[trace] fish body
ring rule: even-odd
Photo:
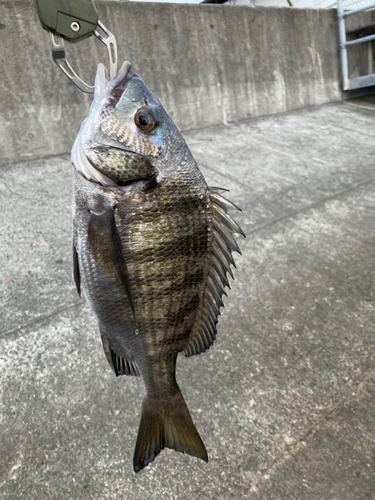
[[[129,63],[125,63],[112,83],[107,80],[105,68],[99,64],[96,80],[94,102],[73,147],[72,156],[75,199],[73,222],[73,250],[74,276],[79,294],[83,291],[87,301],[97,317],[106,356],[116,375],[141,375],[146,387],[133,465],[136,473],[148,464],[165,446],[208,461],[206,449],[194,425],[176,380],[176,359],[179,351],[188,356],[205,351],[214,342],[218,314],[233,259],[231,253],[239,250],[231,232],[242,232],[226,211],[233,205],[221,195],[221,190],[208,187],[182,137],[158,101],[138,75],[134,74]]]

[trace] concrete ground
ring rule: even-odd
[[[374,287],[375,265],[375,100],[368,98],[188,132],[185,137],[209,184],[230,188],[230,198],[244,209],[236,218],[248,236],[239,242],[242,252],[213,347],[202,356],[178,359],[178,379],[195,422],[209,452],[209,463],[165,449],[154,463],[136,476],[131,467],[142,396],[141,380],[130,377],[115,378],[103,354],[96,319],[76,294],[71,279],[71,176],[68,156],[52,157],[0,167],[0,244],[2,260],[0,283],[1,302],[0,373],[2,401],[0,417],[0,498],[5,500],[206,499],[242,498],[268,500],[358,500],[375,498],[375,292]]]

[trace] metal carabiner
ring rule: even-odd
[[[90,86],[81,79],[73,69],[66,57],[63,38],[51,32],[50,35],[51,37],[52,53],[53,60],[66,76],[82,91],[86,93],[94,93],[94,86]],[[98,20],[98,26],[101,30],[103,34],[101,34],[96,28],[94,34],[100,41],[106,45],[109,61],[109,71],[111,81],[116,76],[118,64],[117,55],[117,44],[114,35]]]
[[[115,36],[99,21],[97,11],[92,0],[36,0],[39,18],[43,27],[50,32],[51,36],[52,54],[54,61],[68,78],[82,91],[88,93],[94,93],[94,87],[87,84],[81,79],[73,69],[66,57],[64,43],[64,38],[70,42],[78,42],[93,35],[94,34],[100,41],[106,45],[110,64],[109,71],[112,80],[117,73],[117,46]]]

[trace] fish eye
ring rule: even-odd
[[[152,111],[147,109],[141,109],[137,111],[137,112],[134,119],[136,125],[142,132],[146,132],[146,133],[150,132],[155,128],[156,124],[157,124],[156,119]]]

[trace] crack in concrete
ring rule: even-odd
[[[258,481],[254,481],[250,489],[251,492],[256,493],[260,493],[260,488],[266,484],[277,471],[281,467],[290,459],[296,455],[301,449],[307,446],[307,441],[311,439],[316,433],[330,418],[338,409],[355,397],[356,397],[358,392],[361,391],[365,382],[375,375],[375,370],[373,368],[365,374],[355,387],[356,388],[351,387],[347,393],[342,397],[338,403],[328,410],[319,418],[313,424],[292,446],[285,448],[285,452],[280,459],[271,467],[267,470],[266,477],[261,477]]]
[[[367,109],[373,111],[375,111],[375,106],[368,105],[356,104],[351,102],[347,102],[347,101],[342,104],[344,105],[348,105],[352,107],[359,108]]]
[[[278,218],[271,220],[252,229],[247,231],[247,234],[250,234],[272,225],[281,221],[288,218],[291,218],[298,214],[308,210],[312,208],[317,208],[325,204],[326,202],[344,195],[350,192],[353,192],[358,189],[362,187],[375,182],[375,179],[371,178],[370,179],[344,190],[340,191],[329,196],[323,199],[290,212]],[[217,174],[234,182],[242,187],[245,186],[241,182],[229,175],[220,172],[211,167],[205,166],[207,165],[202,165],[203,167],[216,173]],[[253,201],[257,201],[256,197]]]
[[[62,158],[67,157],[67,160],[70,164],[70,151],[66,151],[68,152],[63,152],[45,155],[41,154],[42,155],[35,155],[25,158],[20,158],[14,159],[8,158],[4,158],[0,160],[0,168],[20,166],[26,163],[32,163],[56,158]]]
[[[243,183],[242,183],[237,179],[233,177],[228,174],[224,174],[219,171],[218,171],[212,167],[206,165],[202,163],[201,162],[201,166],[206,169],[213,171],[214,173],[230,180],[234,182],[243,187]]]
[[[374,136],[372,135],[359,130],[356,130],[351,128],[345,127],[335,124],[333,126],[338,129],[347,131],[371,138],[373,141]]]
[[[43,323],[45,320],[50,319],[68,310],[80,307],[86,303],[84,301],[69,305],[51,312],[51,313],[40,316],[24,324],[18,326],[1,334],[0,335],[0,339],[10,335],[14,333],[20,332],[28,329],[32,326],[39,323]]]
[[[328,197],[306,206],[296,210],[288,213],[276,219],[274,219],[266,223],[247,231],[247,234],[251,234],[264,228],[270,226],[283,220],[289,218],[291,218],[305,211],[307,211],[313,208],[317,208],[327,202],[340,197],[356,190],[362,187],[375,182],[375,179],[370,179],[351,187],[347,189],[334,194]]]

